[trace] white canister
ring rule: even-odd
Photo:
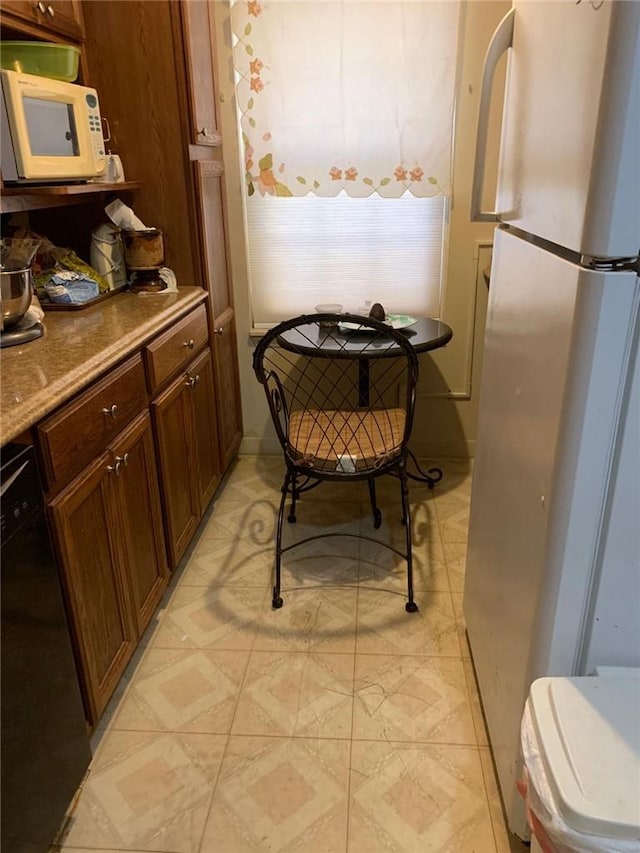
[[[111,290],[115,290],[126,284],[127,280],[123,248],[120,229],[116,225],[109,223],[103,223],[92,230],[90,254],[90,265],[106,279]]]

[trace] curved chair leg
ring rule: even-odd
[[[412,543],[412,533],[411,516],[408,495],[408,482],[406,470],[403,465],[400,471],[400,478],[402,502],[403,519],[405,520],[406,544],[407,577],[408,599],[405,607],[407,612],[413,613],[418,611],[418,604],[414,601],[413,584]]]
[[[275,566],[275,580],[273,589],[272,606],[275,610],[283,607],[283,600],[280,595],[281,579],[282,536],[283,521],[288,491],[292,476],[288,469],[281,490],[281,498],[278,515],[277,524]]]
[[[297,486],[297,477],[294,473],[291,478],[291,484],[292,500],[289,514],[287,518],[289,523],[296,523],[296,503],[298,495]]]
[[[381,512],[377,505],[376,497],[375,480],[371,478],[367,480],[367,481],[371,506],[374,522],[374,528],[379,529],[382,522],[382,517]]]

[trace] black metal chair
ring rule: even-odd
[[[328,536],[353,536],[357,534],[330,533],[313,536],[282,548],[282,532],[286,500],[291,495],[290,523],[296,522],[296,503],[299,496],[324,481],[367,480],[375,529],[380,528],[382,517],[376,499],[375,479],[385,474],[397,475],[400,485],[403,524],[406,528],[406,553],[369,536],[360,537],[382,545],[405,559],[407,564],[408,613],[419,610],[413,596],[411,515],[408,497],[407,448],[413,421],[419,362],[407,335],[373,319],[347,314],[316,314],[302,316],[283,322],[269,331],[261,340],[254,353],[253,366],[257,379],[264,387],[276,432],[284,453],[286,468],[277,523],[273,608],[281,607],[281,564],[283,553],[310,541]]]

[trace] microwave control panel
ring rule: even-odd
[[[97,95],[94,92],[88,91],[85,97],[87,108],[87,116],[96,166],[100,173],[105,170],[101,167],[101,163],[106,166],[104,143],[101,120]]]

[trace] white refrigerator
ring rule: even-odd
[[[530,682],[539,676],[590,674],[596,665],[640,665],[640,366],[639,362],[640,250],[640,3],[603,0],[517,0],[495,35],[486,57],[479,123],[472,219],[497,221],[489,296],[464,595],[465,621],[510,830],[526,838],[524,810],[514,784],[521,774],[519,725]],[[494,68],[504,52],[509,53],[495,212],[479,211],[490,91]]]

